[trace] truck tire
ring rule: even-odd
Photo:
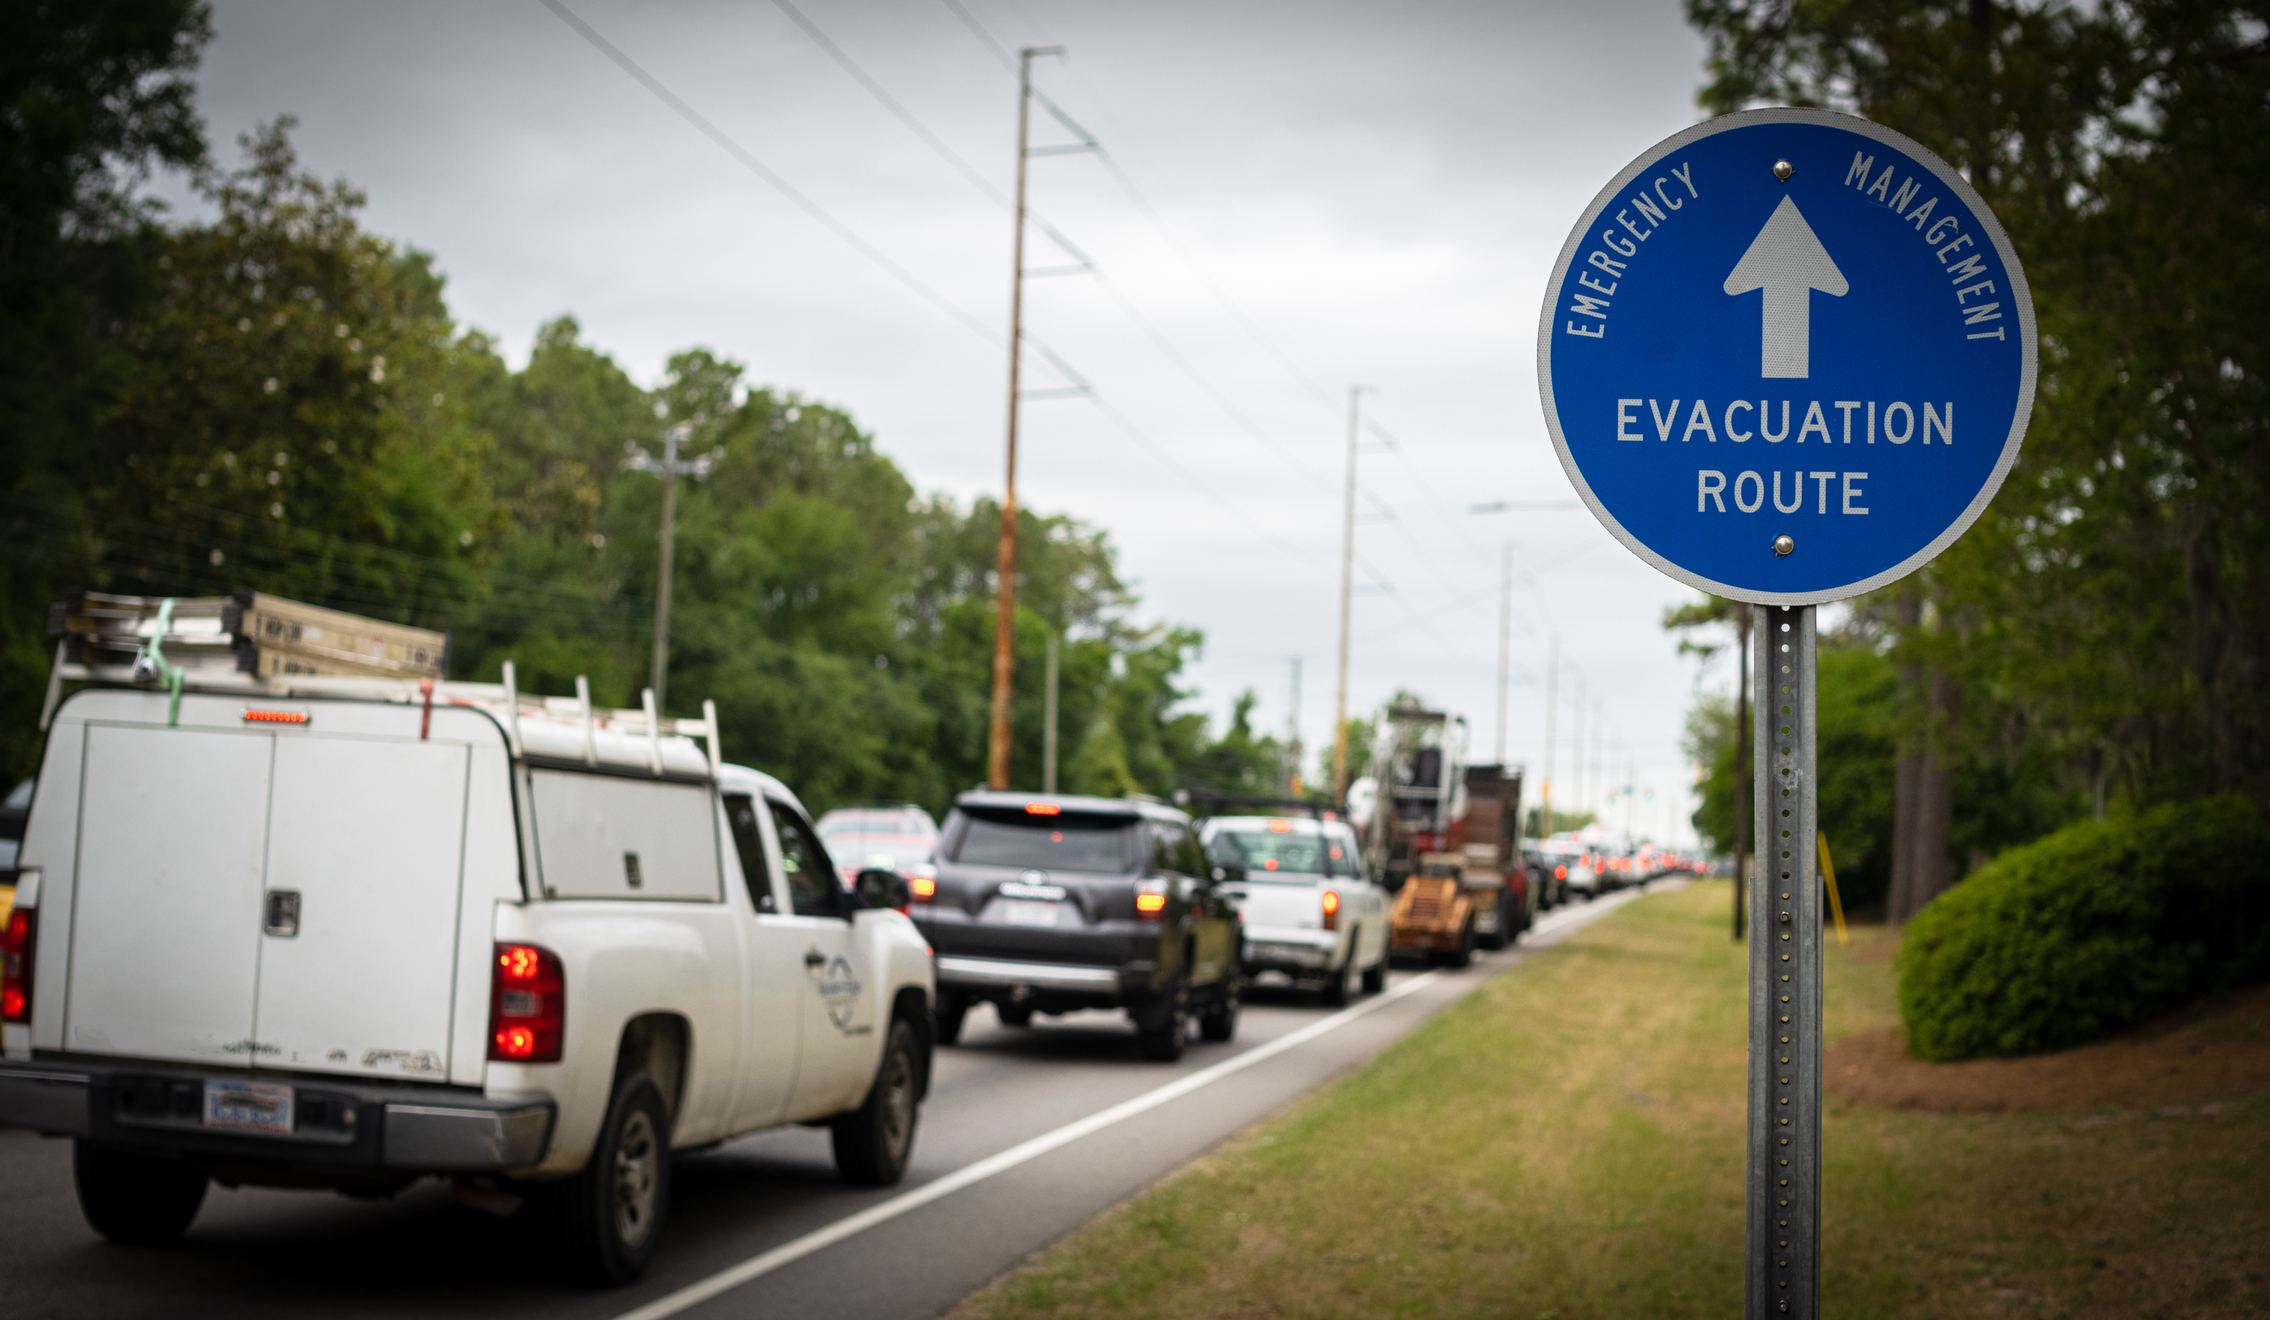
[[[1321,1000],[1324,1005],[1335,1008],[1346,1007],[1355,996],[1360,974],[1356,962],[1356,942],[1351,938],[1349,951],[1340,968],[1328,974],[1327,980],[1321,988]]]
[[[911,1152],[919,1113],[917,1095],[920,1082],[913,1028],[903,1019],[893,1019],[877,1075],[861,1108],[836,1118],[831,1125],[833,1153],[839,1175],[845,1182],[866,1186],[890,1186],[901,1181]]]
[[[1137,1024],[1140,1050],[1146,1059],[1157,1062],[1176,1062],[1182,1058],[1187,1040],[1189,1020],[1187,986],[1178,984],[1162,1007],[1154,1011],[1157,1015],[1155,1019],[1139,1019]]]
[[[1387,953],[1383,950],[1380,960],[1372,967],[1364,971],[1362,975],[1363,991],[1367,994],[1375,994],[1383,992],[1386,986],[1391,960]]]
[[[933,1010],[934,1040],[940,1045],[952,1045],[958,1041],[969,1006],[969,1001],[965,995],[956,991],[940,991]]]
[[[207,1189],[208,1176],[183,1162],[111,1149],[78,1138],[74,1144],[73,1169],[78,1199],[87,1223],[108,1240],[125,1245],[153,1247],[170,1245],[178,1241],[198,1212]]]
[[[1205,1040],[1215,1042],[1228,1042],[1234,1038],[1241,1006],[1241,997],[1238,987],[1233,985],[1226,989],[1223,997],[1201,1016],[1200,1023],[1201,1033]]]
[[[1507,903],[1508,891],[1501,889],[1496,905],[1496,918],[1493,931],[1485,937],[1479,937],[1480,947],[1494,951],[1503,949],[1510,942],[1509,937],[1510,922]]]
[[[1471,964],[1476,945],[1476,937],[1470,920],[1462,927],[1458,946],[1444,956],[1446,965],[1455,969],[1463,969]]]
[[[618,1077],[597,1141],[583,1171],[545,1190],[554,1243],[569,1274],[592,1285],[615,1286],[635,1280],[654,1255],[668,1206],[671,1167],[669,1113],[658,1087],[642,1069]]]

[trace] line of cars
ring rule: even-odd
[[[1330,1006],[1384,988],[1390,962],[1389,894],[1368,876],[1359,835],[1341,820],[1225,814],[1200,822],[1173,806],[1153,799],[1030,794],[979,789],[961,795],[941,827],[918,808],[891,804],[838,808],[817,823],[844,876],[881,866],[907,882],[912,920],[934,951],[936,978],[935,1040],[944,1045],[959,1040],[968,1012],[987,1003],[1004,1026],[1095,1008],[1124,1012],[1146,1058],[1178,1060],[1193,1035],[1220,1042],[1234,1038],[1245,987],[1264,977],[1313,989]]]

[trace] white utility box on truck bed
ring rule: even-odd
[[[0,1121],[74,1139],[80,1201],[95,1228],[120,1241],[165,1241],[187,1228],[209,1181],[387,1193],[428,1174],[454,1178],[472,1203],[544,1215],[577,1273],[620,1282],[644,1267],[667,1201],[670,1152],[785,1123],[831,1124],[840,1172],[856,1182],[893,1183],[903,1171],[930,1065],[933,978],[928,947],[902,912],[905,881],[869,871],[846,893],[795,795],[768,775],[715,761],[714,725],[517,695],[505,685],[195,672],[179,693],[98,681],[55,708],[27,826],[0,1001]]]

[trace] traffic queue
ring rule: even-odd
[[[214,1181],[385,1196],[432,1177],[477,1210],[534,1220],[565,1274],[608,1285],[636,1278],[654,1252],[669,1205],[671,1153],[789,1124],[826,1128],[841,1177],[859,1185],[895,1184],[907,1169],[937,1046],[955,1044],[981,1004],[1007,1029],[1090,1009],[1124,1014],[1143,1058],[1178,1061],[1192,1040],[1233,1041],[1247,990],[1273,984],[1334,1008],[1384,989],[1395,959],[1454,967],[1519,938],[1545,909],[1685,866],[1684,858],[1575,835],[1522,841],[1520,768],[1464,764],[1462,720],[1414,708],[1387,711],[1372,767],[1340,803],[1185,792],[1174,802],[976,789],[958,796],[942,823],[907,803],[841,807],[813,822],[789,783],[725,759],[714,708],[698,720],[596,706],[580,678],[573,696],[520,692],[510,661],[495,684],[446,680],[447,637],[247,592],[197,601],[79,593],[54,611],[59,640],[39,775],[6,798],[11,903],[0,918],[0,1122],[73,1140],[77,1196],[89,1225],[116,1242],[155,1246],[181,1237]]]

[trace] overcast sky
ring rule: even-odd
[[[1638,562],[1580,509],[1545,436],[1535,387],[1534,326],[1553,257],[1583,205],[1630,157],[1694,121],[1703,47],[1670,0],[1552,4],[1094,3],[1090,0],[959,0],[984,37],[945,0],[794,0],[799,12],[985,186],[894,115],[774,0],[724,4],[563,0],[574,14],[870,250],[832,231],[675,111],[538,0],[358,5],[219,0],[200,95],[216,144],[285,112],[308,165],[368,190],[370,228],[436,254],[460,321],[497,334],[517,365],[541,321],[572,313],[588,340],[651,385],[671,352],[699,344],[748,366],[750,379],[846,407],[923,490],[996,494],[1001,481],[1017,81],[993,47],[1062,46],[1067,56],[1036,63],[1036,84],[1108,150],[1133,191],[1093,154],[1048,155],[1031,162],[1031,206],[1100,270],[1028,281],[1027,330],[1092,385],[1096,396],[1025,402],[1021,500],[1107,528],[1142,596],[1141,618],[1203,628],[1197,702],[1218,714],[1250,686],[1265,728],[1286,723],[1292,657],[1302,659],[1301,728],[1311,750],[1330,739],[1347,389],[1396,444],[1364,434],[1349,706],[1361,715],[1402,686],[1469,718],[1476,761],[1494,753],[1500,547],[1515,542],[1508,758],[1544,769],[1548,639],[1561,639],[1555,801],[1580,795],[1570,742],[1577,683],[1653,799],[1633,819],[1648,834],[1692,809],[1679,735],[1698,675],[1658,627],[1662,609],[1693,594]],[[1035,230],[1027,267],[1075,263]],[[1494,501],[1552,501],[1552,511],[1470,514]],[[1068,383],[1027,351],[1028,389]],[[1074,140],[1036,111],[1036,145]],[[1623,774],[1585,775],[1586,806]]]

